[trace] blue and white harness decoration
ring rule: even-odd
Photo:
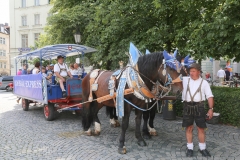
[[[139,75],[134,68],[136,67],[139,57],[142,56],[141,52],[132,44],[134,43],[130,43],[129,56],[129,64],[128,64],[126,69],[122,72],[122,75],[119,82],[117,91],[116,96],[116,112],[118,117],[121,118],[124,116],[124,101],[125,101],[130,104],[137,108],[142,110],[143,109],[139,108],[133,104],[128,101],[124,99],[124,91],[127,83],[129,88],[133,88],[134,90],[133,94],[138,98],[145,101],[149,98],[142,93],[140,89],[141,85],[139,84],[145,85],[143,81]],[[165,51],[163,53],[165,59],[163,59],[163,63],[165,72],[166,72],[166,65],[173,69],[178,71],[178,73],[180,72],[181,64],[176,59],[171,56]],[[166,86],[172,83],[172,79],[170,75],[168,74],[167,73],[167,78],[168,80],[165,85]],[[150,54],[150,53],[147,49],[146,54]]]
[[[197,62],[195,60],[190,58],[190,55],[187,55],[184,59],[184,64],[183,65],[187,68],[189,68],[191,65],[192,64]]]
[[[134,44],[130,42],[129,55],[130,53],[129,57],[129,61],[131,65],[131,66],[135,67],[136,63],[137,64],[139,57],[143,55],[135,46]]]
[[[119,118],[122,118],[124,115],[124,92],[126,84],[127,79],[126,78],[125,73],[123,73],[122,77],[120,79],[118,87],[116,94],[116,113]]]

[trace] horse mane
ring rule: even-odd
[[[139,72],[145,76],[152,80],[154,80],[150,78],[153,77],[157,76],[156,72],[159,68],[162,63],[162,61],[164,58],[163,53],[161,52],[155,52],[153,53],[144,55],[144,56],[139,57],[138,61],[137,65],[138,63]],[[140,76],[144,79],[142,80],[146,79],[142,76]]]

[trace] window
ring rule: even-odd
[[[0,44],[2,44],[3,40],[2,36],[1,38],[0,36]]]
[[[5,38],[2,38],[2,44],[5,44]]]
[[[2,50],[2,56],[6,56],[6,50]]]
[[[22,7],[26,7],[26,0],[22,0]]]
[[[35,0],[35,6],[41,5],[39,3],[39,0]]]
[[[3,56],[3,52],[4,51],[0,50],[0,56]]]
[[[0,68],[2,68],[2,62],[0,62]]]
[[[34,15],[35,19],[35,25],[39,25],[40,23],[40,14],[36,14]]]
[[[51,0],[48,0],[48,4],[52,3],[51,2]]]
[[[3,63],[3,68],[6,68],[6,62]]]
[[[40,33],[34,33],[34,37],[35,41],[38,41]]]
[[[28,46],[28,35],[26,34],[22,34],[22,38],[21,36],[22,40],[22,48],[27,48]]]
[[[27,16],[22,16],[22,26],[27,26]]]

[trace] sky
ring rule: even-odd
[[[10,23],[9,16],[9,0],[0,0],[0,24],[9,23]]]

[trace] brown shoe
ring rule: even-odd
[[[17,103],[19,103],[19,99],[15,101],[17,101]]]

